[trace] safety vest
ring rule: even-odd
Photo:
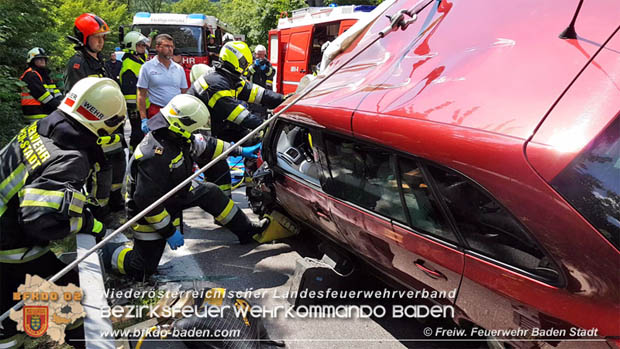
[[[60,91],[52,81],[45,81],[39,73],[31,68],[29,68],[21,75],[20,80],[22,80],[28,72],[33,72],[37,75],[46,91],[43,95],[36,99],[31,95],[27,86],[22,86],[21,97],[21,103],[25,121],[30,122],[40,119],[48,115],[41,107],[43,103],[49,103],[52,99],[63,96]]]
[[[122,87],[123,81],[123,75],[126,71],[130,71],[138,78],[140,70],[144,62],[141,58],[142,63],[137,62],[129,57],[128,57],[122,61],[122,66],[121,70],[119,74],[119,81]],[[137,104],[137,95],[135,89],[133,94],[124,94],[125,99],[127,104]],[[149,108],[150,104],[148,97],[146,99],[146,108]]]

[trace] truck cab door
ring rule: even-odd
[[[282,72],[282,93],[286,94],[295,91],[302,77],[309,73],[309,55],[311,42],[311,38],[313,30],[313,25],[309,25],[292,28],[291,30],[285,54]]]
[[[281,79],[282,73],[281,74],[282,69],[284,53],[283,47],[284,43],[282,41],[281,34],[281,30],[269,30],[269,36],[268,51],[269,55],[268,58],[270,62],[275,69],[275,76],[273,77],[274,85],[274,90],[282,94],[282,83]]]

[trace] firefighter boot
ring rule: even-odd
[[[255,234],[262,232],[266,228],[269,223],[268,219],[264,219],[257,222],[252,222],[242,210],[238,210],[238,211],[229,222],[224,225],[227,228],[237,236],[240,244],[245,244],[253,242],[252,237]]]
[[[253,236],[253,239],[261,243],[269,242],[274,240],[286,238],[295,235],[299,233],[299,227],[290,219],[277,211],[273,211],[269,214],[265,214],[265,218],[269,221],[261,233]]]

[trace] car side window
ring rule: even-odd
[[[307,128],[285,122],[280,124],[277,130],[276,141],[276,153],[277,165],[284,170],[297,176],[315,185],[320,186],[319,175],[320,167],[317,153],[312,144],[312,132]]]
[[[398,189],[397,181],[391,164],[389,152],[348,140],[333,136],[326,136],[325,140],[327,151],[327,156],[332,182],[326,189],[330,194],[391,218],[401,221],[406,221]]]
[[[423,175],[423,172],[419,165],[418,161],[399,157],[398,166],[402,191],[407,213],[412,227],[434,236],[458,244],[458,240],[451,228],[445,216],[441,211],[439,204],[432,193],[429,185]]]
[[[461,234],[468,244],[469,249],[496,260],[548,279],[556,279],[559,275],[554,266],[536,242],[530,238],[524,229],[511,214],[485,192],[463,176],[448,170],[433,166],[428,166],[429,170],[438,186],[439,191],[450,211]]]

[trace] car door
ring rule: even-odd
[[[341,242],[346,244],[346,240],[341,237],[331,217],[327,196],[322,192],[321,183],[323,176],[322,171],[320,149],[320,133],[311,127],[282,120],[275,126],[271,145],[273,153],[271,158],[275,159],[275,170],[278,174],[276,178],[276,193],[279,203],[295,218],[303,222]]]
[[[479,326],[489,329],[512,329],[532,332],[539,329],[569,330],[570,324],[547,315],[525,302],[534,299],[553,299],[553,294],[558,294],[559,269],[536,241],[516,219],[486,191],[464,176],[447,168],[429,164],[428,170],[448,211],[464,241],[465,265],[462,282],[456,304],[472,322]],[[554,337],[544,335],[539,337]]]
[[[401,283],[414,289],[443,292],[444,296],[436,299],[440,303],[450,304],[454,302],[458,290],[464,263],[463,253],[456,247],[457,239],[426,182],[417,162],[413,160],[400,159],[391,151],[336,135],[324,136],[329,174],[329,179],[325,188],[330,197],[330,210],[336,224],[353,249],[373,265]],[[415,182],[417,190],[412,189],[402,178]]]

